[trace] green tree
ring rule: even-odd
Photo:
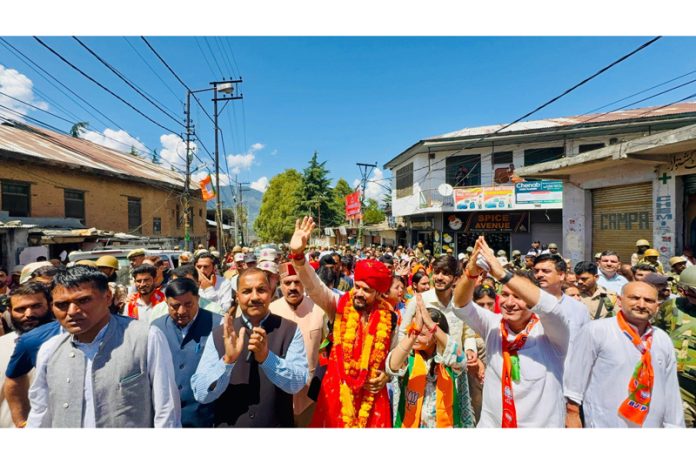
[[[380,223],[384,221],[386,217],[383,211],[381,210],[377,201],[371,198],[368,198],[366,204],[367,202],[363,215],[363,219],[365,224],[375,224]]]
[[[157,149],[154,149],[152,155],[152,163],[155,164],[161,164],[160,157],[160,156],[157,151]]]
[[[299,194],[300,214],[313,216],[321,228],[338,225],[342,222],[338,216],[333,191],[330,187],[330,180],[328,177],[328,170],[325,166],[326,161],[319,163],[317,159],[318,153],[314,152],[307,168],[303,171],[301,188]]]
[[[258,216],[254,224],[254,228],[260,240],[266,242],[288,242],[294,232],[295,220],[300,214],[299,209],[299,201],[303,178],[301,174],[295,169],[288,169],[273,177],[270,181],[267,189],[263,196]]]
[[[83,121],[75,123],[71,128],[70,131],[70,135],[75,138],[79,138],[82,132],[86,130],[90,123]]]
[[[337,182],[333,190],[335,203],[334,208],[336,212],[339,223],[343,223],[347,222],[345,215],[345,197],[350,194],[354,191],[345,179],[340,178]]]
[[[132,156],[139,157],[139,155],[137,151],[133,145],[132,144],[130,150],[129,154]]]

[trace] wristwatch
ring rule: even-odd
[[[499,278],[499,282],[503,285],[507,284],[514,276],[514,273],[508,270],[506,270],[505,274],[500,280]]]

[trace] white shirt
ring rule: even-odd
[[[569,355],[568,367],[564,379],[564,395],[576,403],[582,403],[586,427],[621,428],[638,427],[618,416],[618,408],[628,395],[628,385],[634,370],[641,357],[640,352],[622,332],[615,317],[595,320],[586,325],[575,340],[573,351]],[[651,356],[654,375],[654,382],[649,412],[642,427],[685,427],[684,417],[676,370],[676,361],[673,345],[668,335],[658,328],[652,328],[653,340],[651,350]]]
[[[565,424],[565,406],[562,388],[563,364],[569,340],[569,323],[563,312],[559,300],[541,289],[540,302],[531,310],[538,314],[540,321],[533,327],[525,344],[518,353],[520,366],[520,381],[512,384],[518,427],[553,427],[562,428]],[[502,371],[503,365],[502,342],[500,331],[501,316],[485,309],[475,303],[471,302],[462,308],[455,308],[454,313],[485,339],[488,363],[486,367],[482,409],[478,427],[502,427]],[[512,341],[516,335],[509,329],[508,340]]]
[[[216,275],[215,285],[204,289],[199,287],[199,296],[203,297],[208,300],[216,302],[226,311],[231,307],[232,301],[232,282],[219,275]]]
[[[181,427],[181,417],[179,393],[176,385],[171,353],[164,334],[155,326],[150,326],[148,335],[147,352],[147,365],[152,391],[152,397],[154,416],[154,427],[158,428],[173,427]],[[36,376],[29,390],[29,397],[31,409],[27,422],[27,427],[49,427],[48,418],[48,410],[49,394],[46,376],[48,363],[65,335],[61,334],[53,337],[42,345],[37,356]],[[85,343],[75,342],[75,346],[84,353],[86,359],[85,382],[83,388],[83,428],[96,428],[96,420],[94,407],[92,377],[91,373],[93,360],[98,351],[102,339],[108,327],[108,323],[99,333],[91,343]]]
[[[12,420],[9,406],[5,398],[4,391],[5,373],[11,357],[13,353],[18,335],[16,332],[11,332],[0,337],[0,428],[14,428],[14,424]],[[29,373],[32,375],[33,371]]]

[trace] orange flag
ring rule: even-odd
[[[212,181],[210,174],[209,174],[199,182],[200,188],[201,186],[202,196],[203,200],[208,201],[216,197],[216,193],[213,186]]]

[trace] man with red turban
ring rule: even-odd
[[[290,258],[307,293],[314,302],[323,309],[333,325],[333,344],[317,402],[316,410],[311,423],[311,427],[391,427],[391,414],[386,385],[389,378],[384,371],[386,357],[395,338],[397,317],[392,307],[382,295],[388,292],[391,285],[392,274],[384,264],[376,260],[369,259],[358,261],[354,271],[355,284],[352,290],[339,297],[321,282],[310,265],[305,260],[304,252],[315,224],[312,218],[306,217],[297,220],[294,234],[290,242]]]

